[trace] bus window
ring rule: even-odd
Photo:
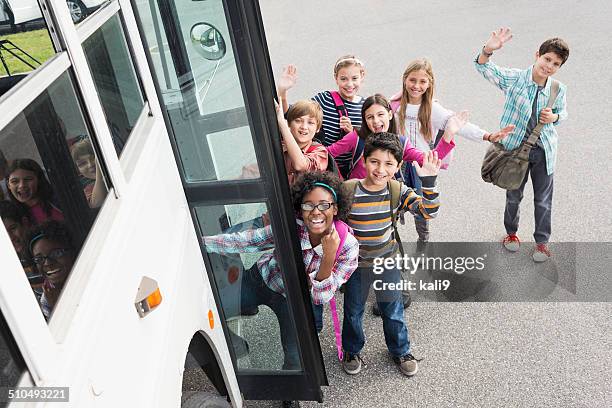
[[[38,96],[28,107],[0,131],[0,150],[6,161],[4,176],[5,200],[0,203],[1,217],[16,252],[24,267],[24,278],[27,278],[46,318],[50,315],[66,282],[78,253],[107,194],[108,189],[94,142],[90,136],[89,128],[82,113],[69,71],[67,71]]]
[[[229,330],[229,339],[237,360],[238,371],[249,369],[272,370],[301,370],[301,365],[296,338],[296,328],[284,293],[285,281],[278,262],[273,235],[267,216],[267,206],[262,203],[196,206],[195,211],[199,226],[204,236],[204,243],[212,268],[214,279],[220,295],[220,305],[224,312]]]
[[[22,3],[12,0],[0,0],[0,97],[6,93],[29,73],[39,67],[56,53],[51,40],[48,29],[42,15],[37,1],[33,0]]]
[[[166,110],[170,119],[181,158],[182,171],[187,182],[247,179],[256,179],[260,177],[257,165],[250,126],[232,46],[222,0],[202,2],[182,1],[163,2],[164,9],[160,10],[158,2],[136,2],[135,7],[140,18]],[[181,37],[165,35],[171,29]],[[176,18],[172,17],[172,7],[176,13]]]
[[[105,23],[82,44],[106,118],[107,123],[110,129],[117,154],[120,155],[126,142],[144,107],[144,98],[128,47],[119,16],[115,15]]]

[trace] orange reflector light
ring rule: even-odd
[[[146,299],[150,308],[152,309],[156,307],[161,303],[162,299],[161,293],[158,287],[154,292],[149,295]]]
[[[141,281],[135,301],[135,305],[137,312],[142,319],[144,317],[162,303],[162,298],[160,290],[156,281],[148,277],[144,276]]]
[[[212,311],[213,310],[209,310],[208,315],[209,323],[211,330],[214,329],[214,315]]]

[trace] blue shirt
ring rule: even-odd
[[[519,147],[523,140],[532,112],[532,107],[537,93],[538,97],[536,103],[538,113],[546,107],[550,93],[551,81],[547,81],[541,92],[537,92],[538,85],[532,79],[532,66],[525,70],[511,68],[499,67],[490,61],[484,64],[478,64],[478,55],[474,62],[477,70],[490,82],[504,92],[506,99],[502,116],[500,122],[500,129],[511,124],[516,126],[513,132],[501,142],[508,151]],[[540,137],[541,145],[545,153],[548,176],[553,173],[556,161],[558,138],[555,126],[567,118],[566,101],[566,86],[560,83],[558,96],[552,107],[553,113],[558,114],[558,120],[551,124],[545,124],[542,129]]]

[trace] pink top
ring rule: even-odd
[[[48,215],[43,208],[42,204],[39,203],[29,208],[31,216],[35,224],[40,224],[46,221],[51,220],[60,221],[64,221],[63,213],[52,204],[51,205],[51,215]]]
[[[358,136],[356,131],[352,131],[336,142],[326,148],[333,157],[350,152],[354,152],[358,141]],[[424,153],[412,146],[408,140],[406,140],[404,150],[403,159],[405,162],[412,163],[412,161],[416,161],[421,166],[423,162]],[[435,149],[434,149],[438,154],[439,159],[442,159],[448,155],[455,146],[454,140],[449,143],[442,138]],[[354,166],[348,178],[353,179],[357,178],[362,179],[366,177],[366,170],[362,157]]]

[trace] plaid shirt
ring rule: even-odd
[[[532,79],[532,67],[525,70],[500,67],[490,61],[484,64],[478,64],[478,55],[475,60],[475,67],[485,78],[504,92],[506,99],[500,123],[501,128],[511,124],[516,126],[515,130],[501,142],[507,150],[515,149],[522,143],[532,111],[532,107],[538,86]],[[568,115],[566,108],[566,88],[565,84],[560,84],[558,96],[552,108],[553,113],[560,115],[556,123],[544,125],[541,132],[540,141],[545,152],[548,176],[553,173],[556,160],[558,136],[554,125],[566,119]],[[551,81],[547,81],[543,90],[538,94],[537,107],[538,112],[546,107],[550,93]]]
[[[254,253],[274,249],[273,253],[266,253],[257,260],[257,266],[262,276],[263,280],[270,289],[285,296],[283,277],[277,260],[271,225],[263,228],[228,234],[221,234],[204,238],[204,243],[208,252],[223,254],[236,253]],[[311,283],[311,295],[314,304],[322,304],[330,301],[333,297],[337,288],[347,281],[357,267],[358,263],[359,245],[353,234],[347,234],[342,248],[337,257],[330,277],[319,282],[314,278],[319,270],[322,258],[312,246],[310,242],[308,232],[302,220],[297,219],[297,227],[305,268]]]

